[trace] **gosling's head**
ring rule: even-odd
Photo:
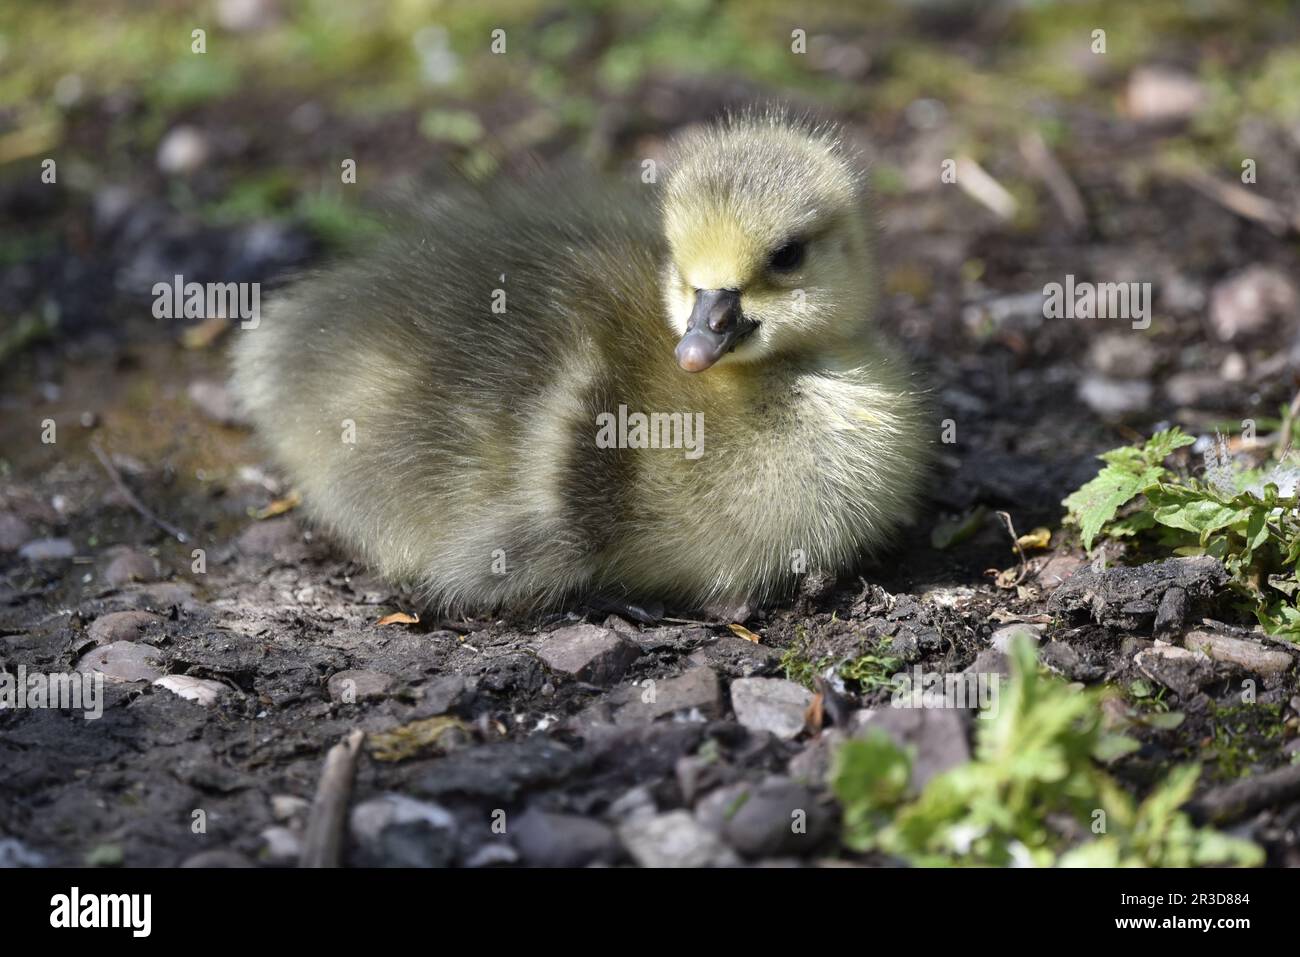
[[[859,169],[834,130],[789,121],[778,115],[747,115],[705,131],[688,133],[677,145],[664,195],[663,216],[669,254],[662,277],[669,321],[680,337],[676,358],[682,369],[697,373],[721,363],[743,363],[834,348],[836,343],[852,340],[868,313],[872,284],[868,229]]]

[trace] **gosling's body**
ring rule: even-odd
[[[852,303],[847,291],[806,283],[796,329],[762,289],[725,274],[746,257],[727,241],[726,189],[709,178],[763,179],[762,167],[735,169],[732,155],[750,156],[766,136],[832,145],[824,135],[769,119],[752,119],[686,144],[662,215],[648,189],[595,188],[564,177],[447,199],[419,215],[420,225],[353,263],[302,282],[237,341],[235,389],[315,518],[391,579],[417,584],[431,604],[446,608],[536,607],[583,595],[702,608],[767,600],[786,592],[804,569],[842,570],[882,544],[915,505],[927,441],[922,406],[911,380],[869,326],[869,287]],[[736,281],[739,304],[753,303],[746,335],[702,373],[682,371],[696,359],[680,355],[701,271],[711,271],[708,288]],[[597,437],[622,407],[629,413],[680,413],[704,424],[698,454],[686,448],[609,448]],[[671,206],[692,164],[709,201],[694,213]],[[868,248],[845,252],[870,283]],[[694,235],[700,229],[722,229],[718,247]],[[704,254],[684,254],[693,241]]]

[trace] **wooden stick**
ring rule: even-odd
[[[1019,572],[1013,586],[1018,586],[1024,581],[1028,573],[1028,563],[1027,558],[1019,542],[1015,528],[1010,515],[1004,511],[997,511],[996,514],[1004,524],[1011,538],[1015,550],[1018,556],[1020,564]]]
[[[1022,155],[1035,174],[1043,180],[1066,220],[1068,227],[1073,231],[1081,231],[1087,224],[1086,208],[1081,194],[1071,178],[1052,152],[1039,132],[1031,131],[1022,137],[1019,144]]]
[[[1185,162],[1168,158],[1156,164],[1156,170],[1160,173],[1181,182],[1234,214],[1263,226],[1275,235],[1283,236],[1290,232],[1300,231],[1300,216],[1291,215],[1275,202],[1232,183],[1223,182],[1208,173]]]
[[[1187,804],[1186,809],[1196,819],[1217,824],[1225,824],[1239,820],[1267,807],[1286,805],[1300,798],[1300,765],[1291,765],[1212,790]]]
[[[144,518],[174,537],[181,543],[187,543],[192,539],[186,532],[161,518],[144,505],[138,497],[129,489],[117,468],[97,442],[92,441],[89,446],[119,492],[131,507]]]
[[[1297,415],[1300,415],[1300,392],[1296,392],[1285,413],[1279,430],[1280,436],[1280,442],[1275,452],[1275,458],[1279,461],[1283,460],[1289,452],[1292,446],[1292,436],[1294,425]]]
[[[1003,220],[1010,220],[1017,214],[1018,203],[1014,196],[1007,190],[970,156],[960,156],[956,160],[957,183],[964,192]]]
[[[299,866],[303,868],[333,868],[341,865],[346,818],[356,766],[364,732],[358,729],[351,732],[345,740],[333,746],[327,754],[316,794],[310,811],[302,845]]]

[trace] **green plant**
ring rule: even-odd
[[[863,691],[892,686],[894,676],[903,665],[902,659],[889,654],[890,642],[883,638],[870,650],[860,655],[837,660],[831,655],[823,655],[813,658],[806,631],[800,625],[794,643],[783,652],[780,663],[787,679],[812,688],[814,677],[834,665],[838,675],[846,681],[856,682]]]
[[[1067,511],[1067,523],[1078,524],[1085,549],[1091,551],[1093,542],[1104,527],[1109,526],[1109,535],[1116,536],[1131,534],[1150,525],[1141,520],[1136,523],[1118,524],[1115,519],[1120,509],[1157,482],[1173,474],[1162,463],[1176,449],[1195,443],[1195,439],[1175,428],[1157,433],[1141,447],[1123,447],[1102,454],[1099,458],[1107,463],[1098,475],[1064,500]]]
[[[1186,476],[1164,465],[1170,453],[1195,441],[1175,428],[1157,433],[1141,446],[1121,447],[1100,456],[1107,464],[1097,476],[1064,500],[1067,513],[1066,523],[1079,526],[1084,547],[1090,551],[1097,537],[1138,537],[1173,555],[1210,555],[1222,560],[1230,575],[1233,587],[1269,634],[1300,642],[1300,612],[1295,603],[1300,587],[1295,565],[1300,554],[1300,520],[1296,511],[1300,496],[1282,495],[1273,477],[1295,469],[1295,463],[1281,463],[1268,472],[1235,467],[1224,454],[1213,461],[1205,480]]]
[[[844,809],[845,842],[853,849],[881,851],[920,866],[1029,864],[1034,865],[1184,866],[1195,864],[1259,865],[1263,853],[1251,843],[1196,827],[1179,808],[1191,795],[1200,772],[1197,764],[1178,768],[1139,805],[1097,764],[1096,757],[1117,750],[1115,737],[1102,730],[1096,692],[1080,692],[1037,669],[1032,643],[1022,638],[1011,646],[1012,674],[994,715],[980,722],[975,758],[932,779],[916,797],[908,797],[912,756],[880,731],[845,743],[835,756],[832,786]]]
[[[1201,750],[1213,764],[1214,771],[1219,779],[1231,780],[1247,776],[1265,760],[1265,754],[1273,752],[1284,731],[1281,704],[1253,702],[1228,708],[1215,703],[1211,712],[1211,739],[1208,745],[1202,743]]]

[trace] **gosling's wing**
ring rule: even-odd
[[[581,552],[612,517],[571,508],[574,501],[612,501],[611,482],[576,451],[594,444],[594,412],[609,407],[611,380],[638,378],[620,359],[647,323],[658,333],[657,245],[650,202],[562,181],[492,191],[466,191],[411,210],[409,225],[394,231],[354,261],[307,278],[270,307],[257,330],[242,330],[236,349],[236,389],[315,513],[393,574],[422,574],[451,553],[479,557],[493,542],[526,552],[534,539],[539,555],[556,539]],[[441,569],[442,581],[459,581],[467,572],[459,567]]]

